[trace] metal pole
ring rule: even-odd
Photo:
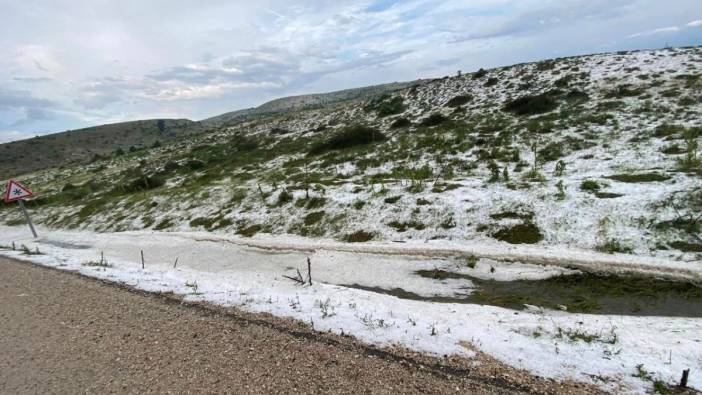
[[[23,200],[18,200],[19,206],[26,219],[34,237],[36,238],[38,237],[30,217],[24,205]]]

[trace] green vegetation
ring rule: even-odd
[[[496,240],[504,241],[511,244],[534,244],[544,239],[539,229],[535,224],[526,222],[528,223],[519,224],[509,227],[501,229],[492,235]]]
[[[513,113],[517,115],[534,115],[541,114],[553,111],[558,107],[558,103],[552,97],[545,94],[532,96],[527,95],[508,102],[507,103],[504,108],[505,111]]]
[[[314,212],[310,213],[305,216],[304,221],[305,226],[310,226],[317,223],[324,217],[325,213],[324,211],[317,211],[319,212]]]
[[[354,232],[346,235],[341,239],[346,242],[353,243],[366,242],[371,240],[374,238],[374,234],[361,230]]]
[[[449,100],[446,104],[446,106],[454,108],[459,107],[465,104],[466,104],[472,100],[472,96],[468,95],[458,95]]]
[[[318,155],[335,150],[341,150],[359,146],[362,146],[386,140],[386,136],[374,128],[362,125],[356,125],[347,128],[335,134],[331,138],[319,142],[313,145],[309,152],[310,155]]]
[[[236,233],[245,237],[251,237],[262,230],[263,229],[262,225],[258,224],[255,224],[250,226],[239,228]]]
[[[667,181],[672,177],[657,173],[640,173],[638,174],[619,174],[615,175],[607,176],[605,178],[621,182],[628,183],[639,183],[658,182]]]
[[[593,193],[598,192],[601,188],[600,184],[596,181],[592,180],[584,180],[580,185],[580,190],[587,192]]]

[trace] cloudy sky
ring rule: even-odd
[[[465,71],[568,55],[667,46],[702,45],[702,7],[699,0],[364,0],[353,1],[337,0],[71,0],[0,0],[0,142],[109,122],[149,118],[188,118],[197,120],[240,108],[251,107],[280,96],[336,90],[373,84],[455,74],[458,69]]]

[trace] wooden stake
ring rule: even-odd
[[[178,261],[178,257],[176,257],[173,267],[175,269],[177,265]]]
[[[308,275],[308,282],[311,287],[312,285],[311,268],[311,261],[309,257],[307,257]]]
[[[143,250],[140,250],[141,254],[141,257],[142,269],[146,268],[145,267],[144,255]]]
[[[685,369],[687,370],[683,370],[682,377],[681,376],[680,387],[683,388],[687,388],[687,386],[689,375],[690,369]]]
[[[24,215],[32,233],[35,239],[38,237],[30,217],[28,213],[25,208],[23,200],[18,200],[19,205],[20,209]]]

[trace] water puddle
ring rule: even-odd
[[[455,303],[489,305],[504,307],[516,310],[524,310],[529,305],[552,309],[558,309],[570,312],[615,315],[690,317],[702,317],[702,287],[693,284],[640,277],[608,276],[583,273],[557,276],[540,280],[495,281],[481,279],[468,275],[440,270],[422,270],[414,273],[419,276],[437,280],[437,286],[441,286],[440,281],[447,279],[464,279],[473,283],[474,291],[467,296],[445,297],[425,297],[399,288],[389,289],[352,284],[347,287],[391,295],[404,299],[443,303]]]

